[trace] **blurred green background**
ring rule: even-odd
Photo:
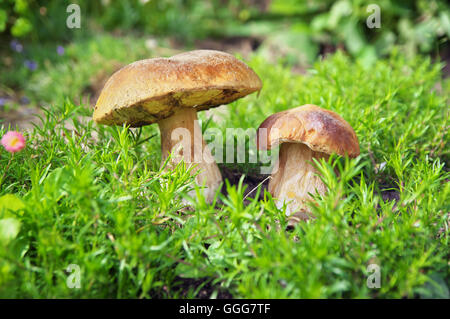
[[[182,42],[192,44],[196,39],[234,37],[232,36],[271,38],[275,37],[291,45],[312,59],[327,46],[343,46],[353,56],[379,56],[387,54],[395,44],[403,46],[405,54],[428,53],[437,49],[442,40],[450,35],[450,6],[447,1],[430,0],[341,0],[337,1],[321,0],[312,1],[308,0],[218,0],[204,1],[182,0],[112,0],[49,1],[1,0],[0,5],[0,29],[3,38],[10,36],[18,38],[23,37],[35,42],[58,41],[68,42],[79,36],[84,36],[104,30],[120,35],[126,32],[135,32],[140,35],[171,36]],[[67,15],[66,8],[71,3],[79,4],[81,11],[82,24],[81,29],[67,29],[66,24]],[[381,28],[366,28],[366,20],[374,11],[368,6],[376,4],[379,8],[381,16]]]
[[[434,62],[443,61],[447,66],[450,59],[449,37],[450,33],[450,5],[445,0],[341,0],[337,1],[321,0],[217,0],[205,1],[183,0],[88,0],[70,1],[0,0],[0,110],[10,123],[15,124],[29,113],[20,109],[20,105],[38,106],[58,102],[67,97],[75,101],[85,99],[92,104],[107,77],[120,67],[135,60],[157,56],[167,56],[189,49],[214,49],[230,52],[246,59],[255,53],[261,56],[269,63],[282,63],[292,67],[293,73],[304,73],[317,59],[341,49],[353,59],[369,67],[378,59],[388,57],[394,49],[409,58],[422,54],[430,55]],[[69,29],[65,23],[73,12],[67,8],[71,4],[77,4],[80,9],[80,28]],[[374,6],[380,11],[380,28],[371,28],[367,26],[368,19],[373,22]],[[450,69],[445,65],[443,72],[445,78]]]

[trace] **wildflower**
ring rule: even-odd
[[[28,97],[24,96],[20,99],[20,103],[23,105],[26,105],[30,103],[30,99]]]
[[[57,54],[61,56],[62,55],[66,52],[65,51],[64,47],[59,45],[57,48]]]
[[[23,51],[23,47],[22,44],[18,43],[20,44],[17,44],[16,49],[15,47],[16,52],[21,53]]]
[[[4,146],[7,151],[13,153],[17,152],[21,150],[25,147],[25,139],[23,135],[19,132],[15,131],[9,131],[3,136],[1,140],[1,144]]]
[[[6,104],[7,100],[7,98],[1,97],[0,98],[0,106],[4,106]]]
[[[21,43],[14,39],[14,40],[11,41],[10,44],[11,49],[15,51],[20,53],[21,52],[23,51],[23,47]]]
[[[26,67],[32,71],[36,70],[37,68],[37,63],[35,61],[29,60],[25,60],[24,64],[25,66]]]
[[[11,49],[15,50],[16,46],[18,43],[18,41],[14,39],[14,40],[11,41],[10,44]]]

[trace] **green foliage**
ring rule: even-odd
[[[316,218],[286,231],[287,222],[283,211],[278,209],[267,191],[259,201],[260,188],[247,197],[243,178],[236,186],[227,181],[213,204],[207,204],[183,163],[171,171],[161,171],[159,134],[155,125],[138,129],[99,126],[84,118],[93,111],[84,105],[76,105],[68,100],[46,108],[41,124],[26,134],[27,147],[15,155],[0,190],[0,297],[98,297],[103,298],[196,297],[203,284],[211,283],[213,297],[225,290],[235,297],[252,298],[430,297],[448,297],[449,217],[448,128],[448,83],[440,79],[440,66],[425,58],[408,59],[395,52],[389,60],[379,60],[369,68],[365,64],[353,62],[339,51],[333,56],[317,63],[305,75],[294,75],[283,64],[269,65],[261,56],[254,56],[249,63],[265,82],[261,93],[232,103],[220,121],[211,120],[208,125],[224,131],[226,127],[255,128],[272,113],[307,103],[313,103],[338,112],[353,126],[360,140],[361,156],[352,160],[334,157],[317,163],[324,182],[331,189],[326,196],[316,198],[317,205],[312,206]],[[78,264],[81,270],[81,289],[70,289],[66,283],[69,264]],[[381,289],[367,288],[368,264],[379,264],[381,271]],[[84,53],[90,57],[89,45],[69,48],[70,60]],[[11,155],[2,148],[0,152],[0,166],[4,169]],[[201,284],[187,290],[182,285],[189,279],[200,280]],[[259,164],[245,163],[234,167],[257,169]],[[439,81],[444,92],[440,94],[434,87]],[[192,211],[183,209],[187,200],[193,207]],[[200,115],[206,124],[208,118],[204,111]]]
[[[376,3],[380,11],[380,28],[368,28],[367,22],[374,13],[371,0],[312,1],[298,0],[272,0],[269,7],[248,1],[232,1],[156,0],[148,1],[132,0],[102,1],[98,0],[58,1],[40,1],[8,0],[0,3],[0,32],[18,37],[26,36],[36,43],[51,41],[65,42],[88,35],[95,35],[100,30],[112,31],[118,34],[132,30],[142,35],[151,35],[155,37],[170,36],[191,45],[195,40],[210,37],[245,36],[267,38],[261,50],[270,55],[271,47],[277,48],[277,54],[285,57],[289,63],[311,64],[321,49],[344,46],[351,55],[367,63],[373,63],[377,57],[389,55],[394,46],[399,46],[407,56],[435,51],[450,38],[450,7],[445,0],[416,0],[412,1],[392,0],[383,0]],[[81,29],[69,29],[66,25],[66,20],[69,15],[66,10],[70,3],[79,4],[81,12]]]
[[[12,36],[17,37],[22,37],[26,35],[32,31],[33,27],[32,23],[29,19],[31,12],[27,0],[5,0],[0,2],[0,32],[3,32],[8,29]]]
[[[277,14],[283,14],[292,17],[292,29],[302,25],[304,33],[320,43],[345,44],[346,49],[354,56],[367,61],[373,61],[377,56],[389,54],[394,45],[401,46],[406,54],[411,56],[419,52],[427,52],[434,51],[439,43],[440,39],[448,39],[450,35],[450,7],[447,1],[435,0],[430,1],[424,0],[407,1],[397,0],[386,0],[374,2],[367,0],[344,0],[334,1],[322,0],[313,2],[301,0],[273,0],[271,4],[270,12]],[[368,28],[366,23],[370,15],[374,14],[373,4],[378,5],[380,17],[380,28]]]
[[[161,0],[144,1],[138,0],[127,0],[107,1],[103,0],[49,1],[38,0],[29,2],[22,0],[7,0],[0,3],[0,32],[5,32],[15,37],[29,36],[32,40],[49,41],[66,41],[81,35],[95,34],[99,26],[108,31],[129,30],[139,30],[146,33],[160,36],[167,35],[172,35],[180,39],[189,41],[208,34],[210,29],[220,21],[237,20],[249,15],[251,11],[247,11],[248,6],[236,0],[224,2],[217,0],[210,1],[176,0],[169,1]],[[66,20],[69,15],[66,10],[71,3],[79,5],[81,13],[81,29],[69,29],[66,25]]]

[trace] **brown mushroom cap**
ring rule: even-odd
[[[229,103],[244,96],[261,89],[262,85],[261,81],[254,71],[244,63],[233,56],[224,52],[208,50],[197,50],[176,55],[169,58],[155,58],[138,61],[128,65],[113,74],[104,87],[97,101],[93,117],[95,122],[108,125],[121,125],[125,123],[133,127],[138,127],[156,122],[173,114],[180,108],[194,108],[202,110]]]
[[[336,153],[342,156],[346,154],[350,157],[356,157],[360,154],[358,139],[352,127],[340,116],[333,112],[311,104],[307,104],[299,107],[277,113],[270,116],[262,123],[258,129],[258,149],[264,148],[261,138],[267,138],[266,143],[268,149],[275,145],[285,142],[306,144],[311,150],[329,154]],[[260,129],[267,129],[267,136],[262,135]]]

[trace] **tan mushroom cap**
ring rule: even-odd
[[[254,71],[244,63],[228,53],[210,50],[197,50],[176,55],[169,58],[157,58],[142,60],[129,64],[112,75],[105,85],[97,101],[93,117],[95,122],[108,125],[121,125],[125,123],[133,127],[138,127],[156,122],[173,114],[180,108],[195,108],[199,110],[205,110],[217,106],[228,103],[261,89],[262,85],[261,81]]]
[[[277,113],[270,116],[262,123],[258,129],[258,148],[262,149],[264,146],[261,139],[266,138],[266,145],[269,150],[275,145],[286,142],[293,143],[301,143],[305,144],[314,151],[320,152],[328,154],[336,153],[342,156],[347,155],[350,157],[355,157],[359,155],[360,151],[357,137],[352,127],[340,116],[333,112],[311,104],[307,104],[299,107]],[[267,129],[267,136],[263,135],[261,129]]]

